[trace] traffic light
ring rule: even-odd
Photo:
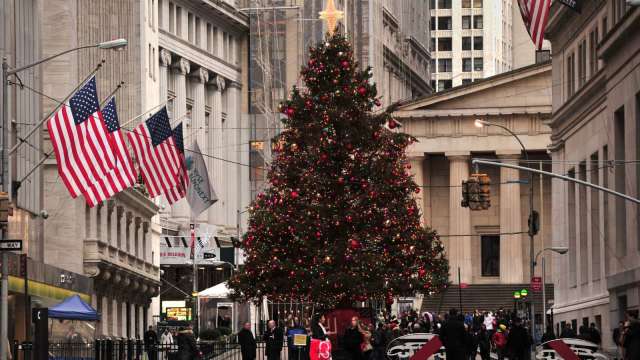
[[[535,236],[539,231],[539,214],[537,211],[533,210],[528,220],[528,232],[530,236]]]
[[[4,223],[8,222],[8,217],[13,215],[13,210],[12,205],[9,200],[9,197],[7,192],[0,192],[0,223]]]
[[[462,196],[461,207],[470,207],[470,210],[487,210],[490,206],[490,178],[485,174],[472,174],[468,180],[462,180]]]
[[[489,176],[485,174],[474,174],[478,176],[480,208],[483,210],[489,209],[490,205],[490,184],[491,184]]]

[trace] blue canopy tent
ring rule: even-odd
[[[62,302],[48,309],[48,318],[70,320],[93,321],[100,321],[100,314],[88,304],[83,301],[78,295],[73,295]]]

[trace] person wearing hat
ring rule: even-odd
[[[497,331],[493,335],[491,340],[496,351],[497,357],[498,355],[498,360],[504,359],[506,347],[508,336],[507,331],[507,327],[503,324],[499,324]]]

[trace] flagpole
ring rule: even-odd
[[[121,127],[124,127],[133,122],[139,118],[155,110],[164,106],[170,101],[176,98],[176,96],[172,96],[172,97],[161,103],[148,109],[145,111],[137,115],[130,119],[126,122],[122,124],[121,123]]]
[[[57,111],[60,105],[54,108],[49,114],[42,119],[25,135],[21,138],[18,138],[19,142],[12,147],[9,152],[9,155],[12,155],[19,147],[23,143],[48,120],[50,119],[53,114]],[[67,95],[63,101],[61,101],[61,106],[64,106],[64,103],[72,96],[93,76],[98,72],[106,61],[103,59],[89,75],[81,82]]]

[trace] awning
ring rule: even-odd
[[[77,295],[73,295],[62,302],[48,309],[48,314],[49,318],[66,319],[73,320],[96,321],[100,319],[100,314],[98,314],[96,310],[86,303]]]
[[[227,282],[226,281],[204,290],[198,293],[198,298],[229,298],[232,292],[232,290],[228,288]]]

